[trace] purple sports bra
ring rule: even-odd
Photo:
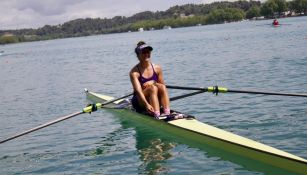
[[[143,87],[143,86],[146,82],[150,81],[154,80],[152,81],[158,82],[158,74],[156,73],[154,68],[152,64],[151,64],[153,71],[153,75],[149,78],[147,78],[143,77],[141,72],[137,64],[137,68],[140,74],[139,81],[142,87]]]

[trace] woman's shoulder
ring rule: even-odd
[[[133,66],[131,70],[131,71],[135,71],[138,70],[138,64],[137,64]]]
[[[133,67],[132,68],[130,71],[130,75],[135,74],[139,74],[139,72],[137,66],[139,64],[136,65]]]
[[[157,70],[158,72],[162,71],[161,66],[158,64],[156,64],[152,63],[153,66],[156,72]]]

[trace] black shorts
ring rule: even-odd
[[[138,103],[138,98],[134,95],[132,98],[132,104],[133,108],[137,111],[135,112],[141,113],[146,112],[146,109],[140,105],[139,101]]]

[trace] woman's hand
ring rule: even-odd
[[[148,102],[145,106],[145,107],[147,111],[147,112],[152,113],[154,113],[154,109]]]
[[[157,83],[153,80],[149,81],[143,84],[142,88],[143,90],[146,89],[146,88],[156,84]]]

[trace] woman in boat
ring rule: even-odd
[[[138,59],[139,63],[132,68],[130,72],[130,78],[134,91],[134,95],[132,99],[132,104],[137,112],[146,112],[154,117],[158,119],[160,115],[160,108],[162,105],[163,111],[163,115],[170,115],[169,99],[167,89],[164,83],[163,75],[162,70],[160,66],[151,62],[151,53],[153,48],[142,41],[139,41],[135,49],[135,52]]]

